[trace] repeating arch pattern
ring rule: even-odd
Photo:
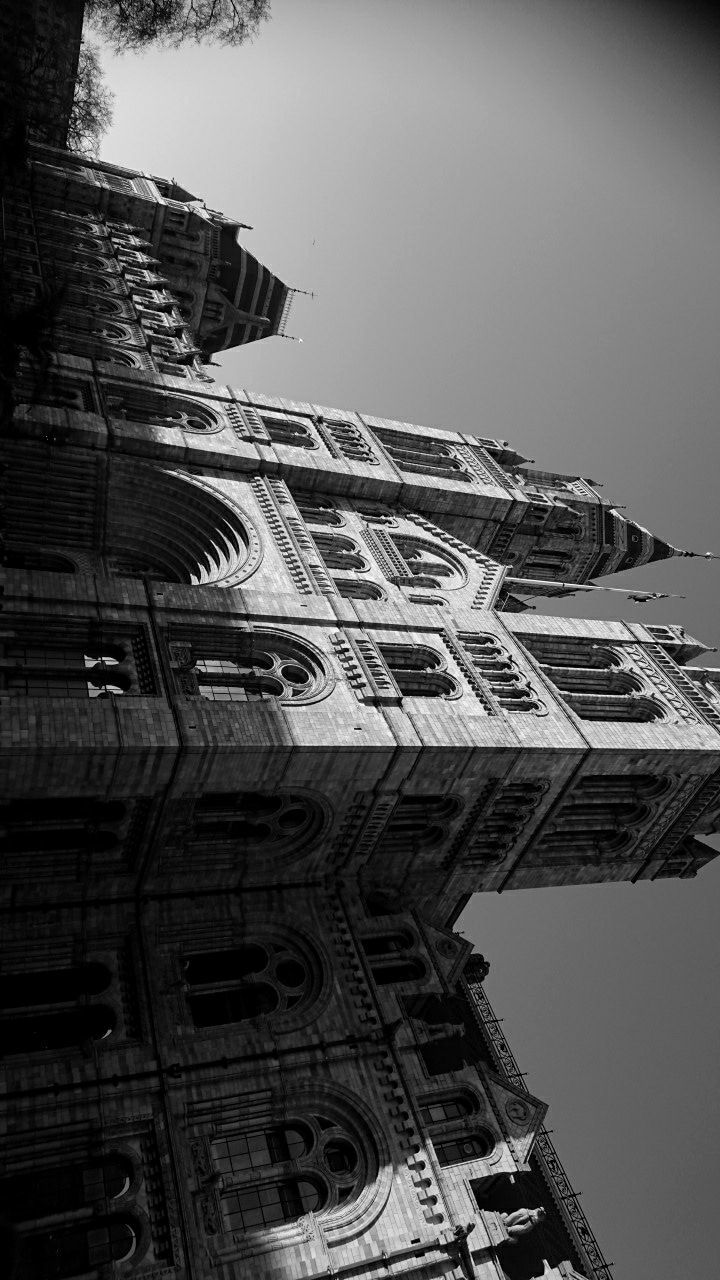
[[[605,858],[619,857],[630,851],[640,833],[653,819],[657,802],[671,787],[670,779],[647,774],[590,776],[581,779],[573,791],[561,804],[540,836],[534,851],[539,860],[548,865],[561,865],[568,862],[583,861],[596,865]]]
[[[272,792],[207,793],[198,801],[192,818],[188,843],[191,850],[209,850],[215,860],[225,847],[238,862],[242,857],[266,853],[274,859],[302,854],[316,842],[325,825],[326,815],[319,801],[305,794],[279,790]]]
[[[662,719],[665,714],[663,706],[651,696],[644,678],[623,665],[621,653],[607,645],[600,645],[584,638],[556,638],[527,636],[523,642],[541,665],[545,674],[562,696],[567,705],[584,720],[644,722]]]
[[[178,428],[186,432],[210,434],[222,431],[225,423],[219,413],[209,405],[199,400],[184,396],[160,392],[150,387],[114,383],[106,389],[106,401],[111,415],[147,425],[165,428]]]
[[[210,1165],[221,1177],[217,1226],[232,1234],[239,1255],[253,1253],[265,1239],[288,1246],[307,1238],[303,1220],[309,1212],[319,1215],[326,1240],[337,1245],[366,1231],[381,1211],[389,1195],[392,1177],[384,1133],[366,1107],[346,1090],[322,1088],[298,1089],[291,1102],[286,1096],[271,1101],[264,1115],[255,1111],[254,1119],[214,1129],[209,1144]]]
[[[249,517],[224,495],[220,496],[210,483],[195,478],[191,480],[170,470],[141,464],[130,466],[119,460],[114,467],[108,503],[108,528],[106,538],[106,554],[111,571],[124,576],[146,575],[168,581],[193,585],[212,584],[230,588],[243,582],[257,569],[262,557],[261,540]]]
[[[322,656],[315,647],[289,633],[258,627],[252,631],[231,630],[201,635],[196,642],[170,644],[171,660],[176,672],[177,685],[180,692],[216,702],[244,702],[276,699],[284,703],[305,704],[315,701],[330,691],[332,681]]]

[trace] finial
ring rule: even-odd
[[[677,554],[682,557],[697,558],[704,558],[708,560],[720,559],[720,554],[709,552],[702,553],[692,552],[694,551],[679,550]]]

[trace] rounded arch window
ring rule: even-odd
[[[164,428],[178,428],[187,432],[206,433],[221,431],[225,424],[214,409],[202,402],[181,396],[153,393],[150,389],[140,391],[131,387],[114,386],[109,389],[108,402],[111,413],[137,423]]]
[[[104,964],[97,962],[88,962],[71,968],[7,974],[0,976],[0,1007],[5,1009],[73,1002],[89,996],[102,994],[111,984],[111,973]]]
[[[446,1166],[486,1158],[491,1154],[495,1146],[495,1140],[488,1130],[481,1129],[468,1136],[434,1143],[435,1151],[438,1160],[441,1165]]]
[[[318,1180],[306,1178],[287,1178],[254,1187],[248,1187],[240,1192],[232,1192],[223,1197],[223,1207],[228,1227],[234,1231],[248,1232],[292,1222],[310,1212],[317,1212],[323,1208],[327,1198],[327,1191]]]
[[[116,1024],[115,1012],[107,1006],[91,1004],[83,1007],[55,1012],[5,1017],[0,1018],[0,1041],[5,1053],[20,1054],[77,1048],[83,1044],[99,1042],[108,1038],[114,1031]]]
[[[379,586],[371,582],[361,580],[334,578],[335,585],[341,597],[349,599],[378,601],[385,599],[385,593]]]
[[[271,440],[275,443],[308,449],[316,449],[318,445],[310,426],[299,419],[279,414],[261,413],[260,417]]]
[[[251,633],[229,634],[227,644],[210,651],[195,654],[191,669],[185,671],[185,678],[180,681],[182,690],[215,702],[245,702],[278,699],[284,702],[307,702],[322,694],[328,686],[328,676],[320,654],[305,643],[288,634],[257,629]]]
[[[5,558],[5,568],[20,569],[25,571],[54,572],[74,574],[76,570],[76,566],[67,556],[51,551],[47,551],[40,548],[12,549],[7,552]]]
[[[324,812],[318,802],[299,793],[287,792],[270,793],[252,792],[241,792],[229,794],[207,794],[199,800],[194,813],[191,839],[194,844],[229,842],[239,855],[262,848],[269,853],[298,852],[319,835],[324,821]]]
[[[433,1098],[427,1098],[419,1103],[419,1112],[424,1125],[435,1125],[464,1119],[476,1110],[476,1107],[464,1093]]]
[[[72,1226],[60,1226],[28,1236],[24,1241],[24,1252],[33,1269],[33,1274],[48,1280],[68,1280],[108,1264],[126,1261],[135,1253],[139,1232],[134,1220],[111,1216],[89,1220]]]
[[[278,1016],[288,1013],[310,999],[313,987],[313,975],[307,958],[288,942],[264,939],[227,950],[192,954],[185,957],[182,966],[191,1018],[196,1027],[222,1026],[228,1023],[248,1021],[263,1016]]]
[[[463,563],[439,543],[429,539],[392,533],[392,539],[410,571],[411,580],[420,579],[423,586],[450,589],[459,588],[467,583],[467,572]]]
[[[373,1164],[371,1144],[345,1117],[308,1112],[298,1116],[289,1116],[284,1124],[254,1128],[216,1137],[212,1144],[213,1163],[223,1179],[223,1210],[228,1229],[246,1232],[289,1223],[309,1212],[332,1212],[357,1196],[365,1185]]]
[[[18,1223],[75,1211],[104,1201],[117,1199],[126,1193],[131,1184],[133,1173],[131,1162],[122,1156],[113,1153],[81,1163],[65,1163],[54,1166],[21,1170],[0,1179],[0,1190],[4,1211],[10,1221]]]

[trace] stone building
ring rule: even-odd
[[[18,1277],[136,1277],[140,1280],[402,1276],[475,1280],[609,1280],[609,1272],[543,1126],[545,1104],[529,1094],[481,987],[488,966],[452,928],[474,891],[694,875],[713,853],[700,837],[716,829],[720,804],[720,693],[716,672],[686,664],[705,650],[679,627],[553,618],[528,612],[523,598],[675,552],[611,506],[590,480],[531,469],[507,442],[284,400],[212,382],[206,368],[213,350],[282,332],[292,292],[236,242],[237,226],[174,183],[36,147],[31,171],[5,194],[4,272],[27,307],[51,285],[55,302],[40,356],[21,355],[3,410],[4,583],[0,632],[2,903],[0,1013],[5,1099],[0,1175]]]

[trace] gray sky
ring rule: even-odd
[[[255,225],[247,246],[290,284],[316,292],[315,301],[297,300],[289,329],[305,342],[269,340],[227,355],[217,378],[244,387],[435,425],[504,436],[541,466],[591,475],[641,522],[681,547],[720,550],[717,514],[720,292],[718,127],[720,116],[719,46],[692,6],[584,0],[273,0],[273,16],[254,45],[241,51],[193,49],[106,60],[109,81],[117,93],[116,123],[102,150],[107,159],[177,178],[209,203]],[[487,987],[531,1088],[548,1101],[555,1141],[618,1280],[712,1274],[717,1192],[717,1063],[720,1059],[716,956],[720,865],[692,882],[517,893],[475,899],[463,926],[493,963]],[[566,604],[564,612],[681,622],[708,644],[720,643],[717,603],[720,564],[676,560],[611,580],[688,596],[644,608],[603,595]]]

